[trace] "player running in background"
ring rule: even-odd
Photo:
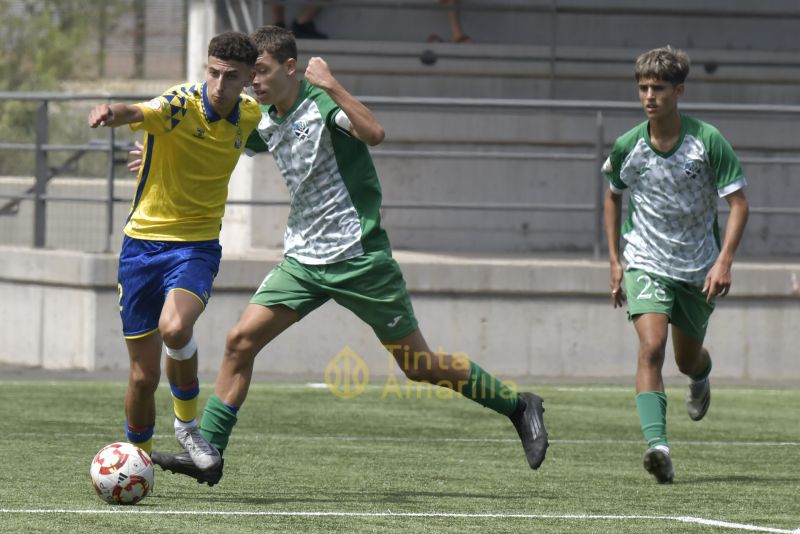
[[[88,114],[89,127],[130,125],[133,130],[144,129],[147,135],[135,195],[125,228],[118,273],[119,306],[130,363],[128,385],[125,401],[127,439],[150,453],[156,415],[154,395],[160,378],[162,345],[166,345],[166,371],[173,397],[176,438],[198,465],[207,468],[220,464],[220,454],[201,437],[196,419],[199,384],[197,376],[197,347],[193,334],[193,326],[206,306],[220,261],[221,248],[218,240],[230,176],[244,148],[247,138],[261,119],[258,103],[240,92],[252,82],[258,50],[246,34],[228,32],[210,40],[205,83],[177,85],[146,104],[99,104]]]
[[[369,324],[409,379],[448,387],[509,418],[519,433],[530,468],[537,469],[544,459],[549,440],[544,427],[542,398],[530,393],[520,394],[467,358],[433,353],[420,331],[400,268],[392,256],[389,239],[380,224],[381,188],[368,148],[384,140],[384,130],[370,111],[343,88],[322,58],[310,58],[303,82],[297,78],[297,47],[290,31],[267,25],[251,35],[260,50],[253,87],[258,100],[267,105],[257,131],[247,144],[253,152],[270,151],[290,191],[290,210],[284,243],[285,259],[265,277],[237,324],[228,333],[223,361],[217,378],[215,392],[207,401],[201,425],[203,435],[222,452],[226,447],[249,388],[255,357],[270,341],[331,298]],[[223,465],[200,470],[186,452],[176,455],[153,452],[153,461],[164,468],[212,485],[221,479]],[[405,358],[408,353],[430,354],[430,358]]]
[[[605,225],[609,248],[611,300],[615,309],[627,299],[629,316],[639,337],[639,347],[636,380],[636,406],[648,448],[644,456],[644,467],[661,483],[672,483],[674,474],[666,432],[666,399],[662,374],[669,323],[672,323],[672,343],[678,370],[690,378],[687,406],[690,418],[699,422],[709,408],[711,359],[703,341],[716,298],[725,296],[731,287],[731,266],[748,218],[748,204],[743,190],[746,180],[739,162],[731,147],[716,128],[678,111],[678,100],[684,93],[684,83],[689,71],[689,59],[684,52],[667,47],[644,52],[636,61],[635,72],[639,95],[647,120],[618,138],[602,169],[611,183],[605,197]],[[717,197],[725,198],[731,208],[721,246],[717,221]],[[629,190],[628,217],[621,227],[621,199],[625,190]],[[620,234],[626,239],[624,270],[619,255]]]

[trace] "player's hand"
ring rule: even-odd
[[[726,296],[729,292],[732,281],[730,269],[730,265],[717,261],[706,276],[702,292],[707,294],[707,303],[711,303],[712,299],[717,296],[722,297]]]
[[[143,144],[138,141],[134,141],[134,148],[129,151],[129,155],[135,159],[127,163],[127,167],[130,172],[137,174],[142,164]]]
[[[94,107],[90,112],[88,118],[88,125],[92,128],[96,128],[99,126],[110,126],[110,125],[114,118],[114,114],[109,105],[107,104],[103,104]]]
[[[613,308],[622,307],[626,300],[626,296],[622,286],[623,272],[622,264],[617,263],[611,265],[610,276],[611,302],[612,301]]]
[[[326,90],[336,82],[327,63],[321,57],[313,57],[309,59],[307,67],[304,74],[306,81],[317,87]]]

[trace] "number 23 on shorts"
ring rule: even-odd
[[[636,279],[638,290],[635,296],[636,300],[653,300],[664,301],[668,300],[667,294],[665,290],[661,285],[658,280],[655,280],[645,273],[640,270],[637,274]]]
[[[625,272],[624,277],[628,306],[628,312],[631,316],[639,314],[652,312],[670,314],[674,299],[674,292],[667,281],[658,276],[637,269],[633,269]]]

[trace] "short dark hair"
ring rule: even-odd
[[[241,62],[251,66],[255,65],[256,60],[258,56],[258,50],[250,37],[243,33],[237,32],[224,32],[213,37],[210,42],[208,48],[208,56],[224,60],[232,60]]]
[[[688,55],[683,51],[679,49],[675,49],[668,45],[664,47],[651,50],[640,55],[637,59],[635,65],[635,78],[637,82],[643,79],[654,79],[669,82],[675,85],[683,84],[688,75],[690,67],[690,61]]]
[[[285,63],[290,58],[297,60],[297,46],[294,36],[291,31],[277,26],[267,25],[259,28],[251,34],[251,38],[254,42],[260,55],[261,54],[267,53],[281,64]]]

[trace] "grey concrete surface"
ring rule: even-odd
[[[607,292],[607,268],[604,262],[564,258],[496,257],[397,252],[422,330],[433,349],[464,353],[500,376],[534,377],[544,380],[591,380],[633,376],[637,339],[622,310],[612,310]],[[116,257],[111,255],[1,247],[0,260],[0,362],[14,366],[111,372],[128,368],[117,312]],[[735,266],[733,295],[720,301],[711,323],[706,343],[715,359],[715,376],[737,382],[800,382],[800,361],[796,356],[796,326],[800,320],[800,264],[739,263]],[[398,370],[368,327],[347,311],[330,302],[287,331],[261,353],[256,362],[256,372],[277,379],[318,377],[323,382],[326,369],[342,351],[351,351],[363,359],[373,376],[395,375]],[[196,325],[202,373],[213,374],[220,364],[226,331],[233,325],[266,273],[281,258],[278,250],[263,250],[224,259],[209,306]],[[669,358],[664,373],[673,378],[679,374]]]

